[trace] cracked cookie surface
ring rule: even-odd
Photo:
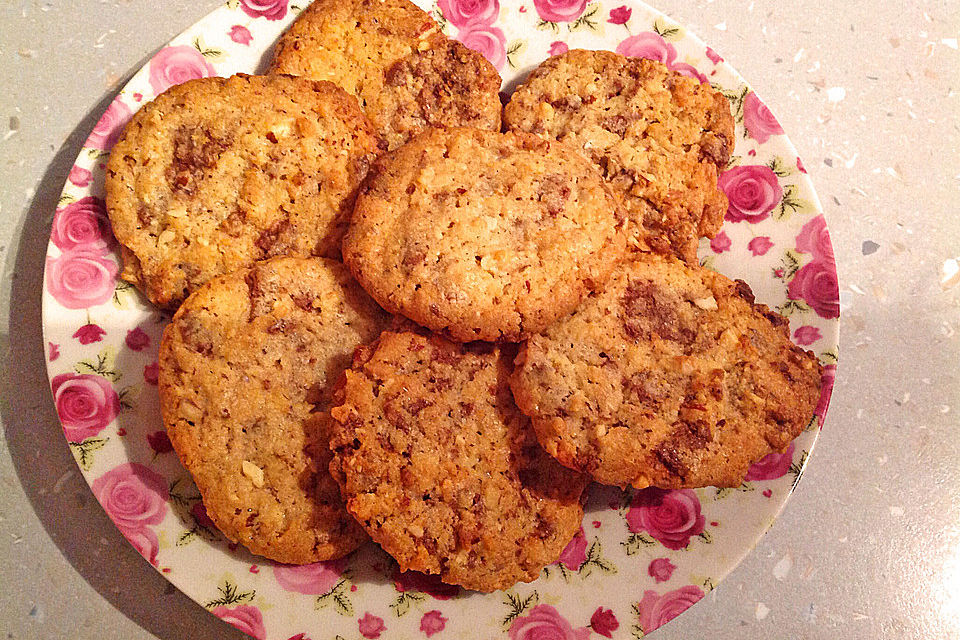
[[[544,566],[554,562],[581,525],[583,514],[580,498],[587,479],[557,463],[540,448],[526,418],[514,404],[508,384],[514,345],[499,347],[488,343],[456,344],[433,334],[402,329],[385,331],[374,345],[360,349],[331,413],[341,427],[330,443],[334,453],[330,471],[340,484],[348,508],[375,541],[397,560],[401,569],[441,575],[442,581],[482,591],[507,588],[517,582],[534,580]]]
[[[387,142],[389,149],[394,149],[425,128],[464,126],[499,131],[501,121],[500,78],[495,69],[481,54],[445,37],[428,14],[407,0],[316,0],[298,18],[278,42],[270,71],[335,82],[357,98],[371,121]]]
[[[346,268],[336,261],[320,258],[277,258],[212,280],[187,299],[164,332],[161,346],[159,385],[163,421],[177,453],[199,487],[208,515],[228,538],[267,558],[283,563],[302,564],[345,556],[367,538],[345,509],[337,486],[328,473],[331,388],[350,364],[354,347],[376,338],[388,318],[351,278]]]
[[[783,450],[810,422],[818,400],[821,368],[815,356],[790,342],[787,320],[755,301],[748,285],[697,266],[688,266],[672,257],[642,254],[625,264],[603,292],[592,295],[572,314],[522,345],[510,383],[517,403],[532,419],[540,444],[563,464],[583,472],[602,483],[621,486],[675,488],[707,486],[739,486],[750,464],[771,452]]]
[[[385,308],[459,340],[513,340],[538,332],[573,309],[587,293],[603,284],[626,252],[623,217],[616,201],[589,160],[564,144],[523,133],[498,133],[467,129],[427,130],[402,147],[377,159],[362,187],[343,246],[343,259],[363,286]]]
[[[105,185],[109,217],[123,253],[123,278],[139,287],[155,305],[174,307],[208,279],[278,255],[339,257],[339,245],[359,184],[378,149],[379,139],[354,99],[334,84],[284,76],[236,76],[229,78],[205,78],[174,86],[135,114],[109,157]]]
[[[717,187],[718,173],[725,169],[734,146],[734,122],[728,101],[718,90],[669,69],[658,61],[627,57],[608,51],[573,50],[542,62],[513,94],[503,113],[506,127],[568,142],[578,147],[595,162],[630,217],[633,243],[640,249],[673,254],[694,263],[699,238],[715,236],[727,208],[726,196]]]

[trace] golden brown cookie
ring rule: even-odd
[[[507,588],[518,581],[530,581],[555,560],[580,527],[583,514],[580,497],[587,480],[558,464],[539,447],[526,417],[514,405],[508,384],[514,346],[497,347],[488,343],[456,344],[434,335],[400,330],[384,332],[375,344],[360,350],[338,396],[340,404],[330,412],[342,428],[330,441],[335,455],[329,469],[340,485],[348,508],[375,541],[397,560],[401,569],[440,575],[442,581],[481,591]]]
[[[727,99],[718,90],[667,69],[662,63],[603,51],[572,50],[544,61],[513,94],[503,113],[506,127],[568,142],[582,149],[597,165],[623,204],[632,224],[635,245],[640,249],[676,254],[688,262],[695,262],[699,237],[713,237],[719,229],[727,207],[726,197],[717,187],[718,172],[725,168],[734,146],[734,122]]]
[[[253,552],[282,563],[300,564],[341,557],[356,548],[367,537],[344,509],[338,488],[328,472],[331,387],[351,363],[352,351],[360,344],[376,338],[387,317],[352,279],[344,265],[330,259],[276,258],[212,280],[188,297],[164,332],[160,353],[159,386],[163,421],[179,457],[197,483],[210,518],[230,540],[241,543]]]
[[[635,260],[624,265],[602,293],[594,294],[570,316],[522,345],[510,383],[519,407],[532,418],[540,443],[564,465],[585,472],[601,483],[624,486],[673,488],[740,485],[749,465],[769,453],[782,450],[809,424],[819,397],[820,369],[816,356],[790,343],[787,319],[756,303],[748,285],[695,265],[688,266],[674,258],[638,253]]]
[[[457,340],[513,340],[538,332],[573,309],[586,294],[604,283],[625,251],[624,220],[616,201],[591,163],[571,147],[524,133],[499,133],[465,129],[433,130],[424,132],[400,148],[377,159],[361,190],[343,246],[344,260],[365,289],[389,311],[402,314],[431,329],[445,332]]]
[[[424,128],[465,126],[498,131],[501,123],[500,78],[495,69],[481,54],[445,37],[429,15],[407,0],[316,0],[298,18],[278,42],[270,71],[335,82],[359,100],[367,115],[386,140],[390,149],[395,149]]]
[[[154,304],[174,307],[208,279],[277,255],[339,257],[339,244],[358,186],[378,148],[379,140],[354,99],[333,84],[286,76],[261,77],[240,75],[229,78],[203,78],[173,87],[136,113],[111,153],[106,172],[106,201],[115,236],[123,247],[123,278],[139,287]]]

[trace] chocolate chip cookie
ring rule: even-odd
[[[334,456],[330,468],[342,491],[348,509],[378,544],[398,561],[401,569],[440,575],[442,581],[482,591],[507,588],[517,582],[534,580],[545,565],[553,563],[580,527],[583,514],[580,498],[586,478],[561,466],[540,448],[525,416],[515,407],[508,384],[515,345],[497,346],[487,343],[459,344],[411,330],[385,331],[376,343],[359,351],[331,413],[341,427],[331,440]]]
[[[378,149],[378,137],[353,98],[331,83],[284,76],[261,77],[240,75],[229,78],[203,78],[173,87],[136,113],[111,153],[106,172],[106,201],[113,230],[123,249],[123,278],[139,287],[155,305],[174,307],[210,278],[248,266],[255,261],[282,255],[338,257],[340,240],[360,182]]]
[[[465,126],[499,131],[501,121],[500,78],[493,66],[479,53],[445,37],[430,16],[408,0],[316,0],[298,18],[278,42],[270,71],[335,82],[359,100],[367,115],[393,150],[424,128]]]
[[[521,132],[503,134],[469,129],[432,129],[376,160],[361,190],[343,246],[344,260],[361,284],[385,308],[459,340],[514,340],[538,332],[573,309],[587,293],[603,285],[627,249],[620,207],[591,162],[567,145]]]
[[[522,345],[510,383],[517,403],[532,420],[540,443],[562,463],[608,485],[672,488],[740,485],[749,465],[771,452],[783,450],[810,422],[818,400],[821,368],[815,355],[790,343],[787,320],[755,301],[748,285],[694,265],[688,266],[673,257],[641,254],[622,268],[602,292],[593,295],[571,315]]]
[[[209,281],[186,300],[164,332],[160,353],[159,388],[163,421],[178,456],[195,480],[210,518],[229,539],[243,544],[254,553],[282,563],[301,564],[340,557],[355,549],[367,538],[357,523],[346,513],[338,488],[328,471],[331,456],[329,446],[331,388],[349,365],[356,346],[377,338],[387,317],[352,279],[343,264],[323,258],[276,258]]]
[[[696,261],[698,238],[715,236],[727,207],[726,197],[717,187],[718,171],[725,169],[734,145],[734,123],[728,100],[714,88],[668,69],[661,62],[624,56],[608,51],[573,50],[542,62],[515,92],[504,110],[504,124],[509,128],[569,142],[579,148],[593,160],[624,205],[632,224],[633,242],[639,249],[673,253],[691,263]]]

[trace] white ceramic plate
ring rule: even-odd
[[[139,71],[109,107],[82,150],[64,188],[52,229],[43,294],[43,322],[52,392],[69,444],[98,501],[126,537],[168,580],[213,613],[258,639],[357,637],[536,638],[631,637],[649,633],[696,602],[739,562],[773,521],[798,481],[825,414],[836,368],[839,313],[836,270],[821,207],[792,144],[740,75],[682,27],[641,2],[614,0],[441,0],[438,6],[421,2],[452,36],[483,52],[499,70],[508,90],[543,58],[570,48],[607,49],[661,60],[672,68],[718,86],[730,97],[737,119],[736,157],[720,181],[731,202],[721,234],[701,247],[701,260],[710,267],[749,283],[760,300],[788,315],[794,340],[817,353],[826,366],[823,395],[816,419],[784,455],[773,455],[754,466],[740,489],[624,492],[595,486],[590,491],[582,532],[536,582],[487,595],[464,592],[418,576],[397,576],[396,565],[371,543],[346,560],[297,568],[276,566],[229,544],[210,526],[193,483],[172,452],[161,425],[156,384],[158,343],[165,319],[131,287],[117,280],[119,259],[103,209],[103,169],[107,153],[131,113],[171,85],[196,77],[257,71],[279,34],[302,9],[283,0],[232,0],[178,36]]]

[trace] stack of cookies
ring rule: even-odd
[[[124,257],[123,276],[158,306],[177,310],[163,337],[159,361],[162,418],[176,451],[200,489],[209,516],[227,537],[276,562],[302,564],[345,556],[371,537],[405,569],[437,574],[446,582],[485,592],[532,580],[557,557],[581,526],[583,492],[591,480],[620,487],[738,486],[751,462],[787,446],[810,421],[818,396],[820,367],[815,357],[790,343],[786,320],[755,302],[748,286],[698,266],[697,241],[717,233],[727,204],[716,178],[729,159],[734,137],[729,105],[720,93],[653,62],[596,51],[574,51],[546,60],[501,108],[499,75],[482,56],[443,36],[429,16],[406,0],[316,0],[279,41],[269,75],[198,79],[172,88],[136,113],[111,155],[107,171],[107,208]]]

